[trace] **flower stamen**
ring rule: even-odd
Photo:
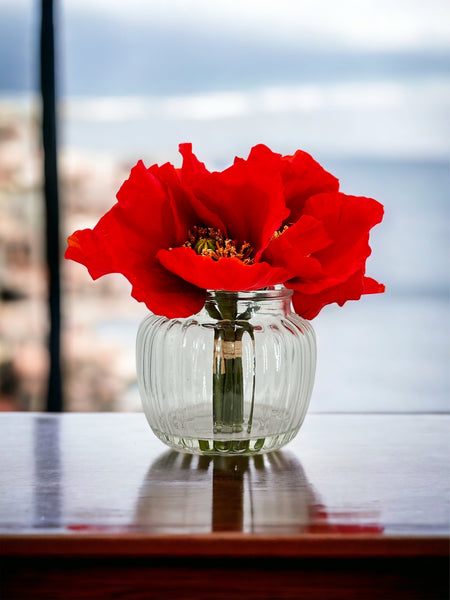
[[[287,231],[289,227],[290,226],[286,225],[284,227],[274,232],[271,238],[270,237],[270,241],[272,241],[275,239],[276,239],[285,233],[285,231]]]
[[[245,264],[254,264],[254,259],[253,257],[254,249],[248,242],[244,242],[239,248],[237,241],[224,237],[221,231],[212,227],[194,226],[188,233],[188,239],[183,246],[191,248],[199,255],[207,256],[217,261],[223,258],[237,258]]]

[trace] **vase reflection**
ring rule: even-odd
[[[141,487],[136,507],[135,523],[138,528],[176,534],[185,532],[206,533],[214,532],[275,533],[353,533],[378,533],[383,530],[377,523],[377,515],[373,513],[365,515],[329,510],[321,503],[319,495],[309,481],[301,464],[293,454],[283,451],[254,456],[218,457],[191,455],[169,451],[159,456],[150,467]]]

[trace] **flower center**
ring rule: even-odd
[[[239,247],[236,240],[225,238],[220,230],[209,227],[201,226],[194,226],[188,233],[188,239],[183,246],[192,248],[197,254],[210,257],[214,260],[218,260],[221,258],[237,258],[245,264],[253,264],[254,260],[253,256],[254,248],[249,243],[245,242]]]

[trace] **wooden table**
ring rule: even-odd
[[[448,504],[449,471],[449,417],[445,415],[309,414],[297,438],[281,452],[249,458],[217,459],[179,454],[164,447],[153,435],[142,414],[49,414],[9,413],[0,415],[0,545],[2,600],[69,598],[178,599],[281,598],[335,599],[448,598],[449,519]]]

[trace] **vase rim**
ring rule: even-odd
[[[273,287],[249,291],[240,291],[218,290],[207,290],[208,299],[215,299],[217,294],[217,293],[224,294],[230,297],[237,297],[238,300],[266,300],[289,299],[293,294],[293,290],[286,288],[283,286],[271,286]]]

